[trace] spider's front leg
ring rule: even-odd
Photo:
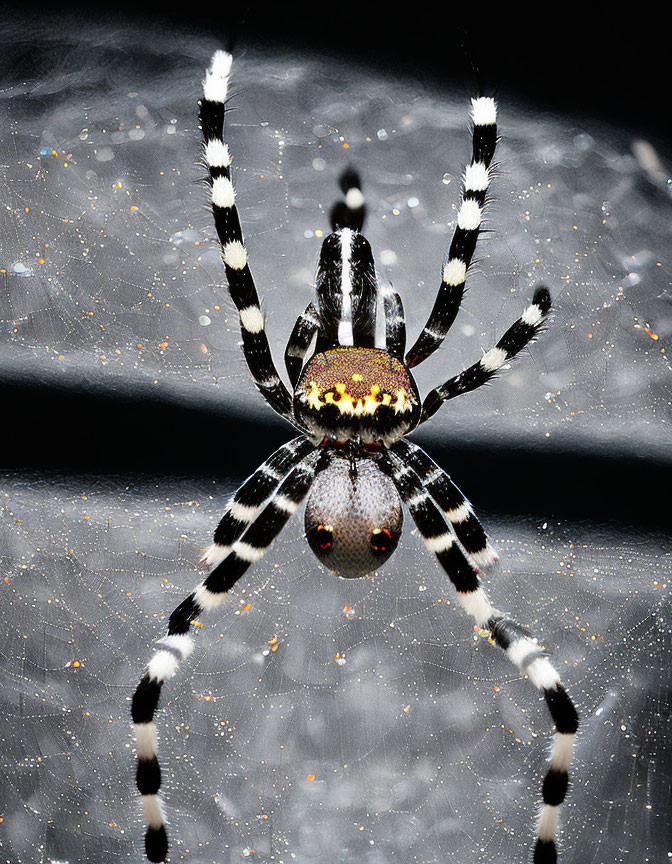
[[[385,349],[390,355],[403,362],[406,343],[406,325],[404,309],[400,294],[390,286],[382,286],[381,291],[385,321]]]
[[[472,98],[473,140],[472,161],[466,168],[463,181],[462,199],[457,218],[457,225],[443,269],[440,287],[430,316],[417,340],[406,356],[406,364],[412,368],[422,362],[440,347],[455,319],[459,310],[464,292],[467,272],[472,260],[481,228],[482,218],[490,177],[490,168],[497,141],[497,111],[494,99],[487,97]]]
[[[502,338],[477,362],[430,392],[423,402],[421,423],[432,417],[444,402],[473,390],[487,383],[496,376],[501,368],[518,354],[542,332],[551,309],[551,297],[547,288],[540,286],[535,290],[532,302],[525,310],[520,318],[507,330]]]
[[[250,270],[231,178],[232,158],[223,137],[224,123],[227,110],[228,85],[232,62],[231,54],[217,50],[203,82],[203,97],[200,103],[200,118],[204,144],[204,156],[209,174],[212,207],[216,229],[220,241],[230,294],[239,314],[244,355],[257,388],[274,410],[293,424],[291,395],[279,376],[272,357],[256,287]]]
[[[133,696],[132,710],[138,762],[136,780],[141,795],[147,828],[145,843],[147,858],[152,862],[164,862],[167,853],[168,843],[163,812],[158,794],[161,783],[161,773],[157,756],[157,737],[154,719],[163,683],[174,676],[181,661],[187,658],[194,647],[189,632],[192,623],[203,611],[218,607],[251,564],[259,561],[306,495],[318,471],[325,467],[328,454],[307,443],[303,446],[295,441],[276,452],[239,490],[230,509],[231,521],[225,516],[217,530],[224,529],[231,544],[225,557],[221,557],[221,543],[210,559],[218,564],[170,615],[168,634],[157,642],[157,648]],[[250,503],[264,491],[257,483],[264,475],[275,478],[277,487],[264,508]],[[284,459],[285,468],[292,465],[278,486],[277,472]],[[239,495],[246,488],[250,491],[257,489],[259,495]],[[271,473],[267,470],[270,463],[274,465]]]
[[[381,469],[390,476],[409,510],[428,549],[432,551],[456,588],[458,601],[478,627],[490,630],[494,642],[504,650],[509,659],[543,694],[557,732],[551,754],[550,766],[543,783],[543,805],[538,822],[534,858],[535,864],[555,864],[557,857],[555,840],[558,824],[558,809],[565,797],[568,786],[568,770],[572,759],[575,736],[578,729],[579,718],[573,702],[562,685],[559,675],[546,656],[543,648],[526,630],[492,606],[480,583],[478,575],[459,548],[447,523],[412,467],[391,451],[378,459]]]
[[[289,338],[285,352],[285,365],[292,387],[296,387],[303,365],[304,358],[312,340],[320,325],[319,315],[312,300],[297,319]]]

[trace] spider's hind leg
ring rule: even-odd
[[[454,541],[451,530],[412,466],[393,451],[389,451],[379,459],[380,468],[390,476],[408,509],[428,549],[432,551],[455,587],[458,602],[473,619],[476,626],[490,631],[493,642],[503,650],[510,661],[544,696],[548,710],[556,728],[549,768],[544,779],[542,791],[543,804],[537,826],[537,835],[534,852],[534,864],[556,864],[557,854],[555,839],[558,826],[558,810],[565,798],[569,783],[569,767],[572,760],[575,738],[579,724],[578,713],[557,672],[546,655],[544,647],[523,628],[492,605],[481,584],[477,573]]]
[[[499,556],[488,540],[487,536],[470,503],[444,470],[436,464],[423,449],[405,439],[401,439],[391,447],[419,476],[424,487],[441,509],[470,560],[479,568],[486,568],[498,562]]]
[[[147,829],[145,837],[146,856],[152,862],[164,862],[168,851],[168,841],[159,794],[162,780],[157,754],[158,745],[156,727],[154,720],[163,684],[175,675],[181,662],[189,656],[193,648],[190,632],[192,623],[205,611],[217,608],[250,566],[260,560],[305,497],[317,473],[325,467],[325,455],[308,442],[304,445],[300,439],[280,448],[239,490],[229,511],[220,524],[214,538],[226,536],[227,548],[219,543],[212,561],[216,566],[170,615],[167,635],[161,638],[133,697],[131,713],[135,732],[138,763],[136,781],[141,796]],[[261,488],[264,474],[271,485]],[[241,494],[244,489],[254,494]],[[264,497],[268,501],[262,508]]]
[[[212,544],[204,552],[200,565],[207,567],[217,566],[231,551],[232,546],[236,542],[255,519],[264,505],[272,495],[288,472],[314,449],[312,444],[302,435],[279,447],[237,490],[230,504],[215,530]]]

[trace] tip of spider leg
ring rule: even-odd
[[[361,181],[358,172],[352,167],[347,167],[342,173],[339,178],[339,186],[344,195],[351,189],[356,188],[361,190]]]
[[[550,311],[551,305],[551,296],[549,290],[544,286],[538,286],[535,290],[533,297],[533,303],[539,307],[544,315]]]
[[[475,125],[488,125],[496,123],[497,115],[497,106],[494,98],[484,96],[480,96],[476,98],[472,98],[472,118]]]
[[[227,77],[230,73],[233,61],[233,57],[231,53],[225,50],[219,49],[213,55],[210,67],[210,72],[217,77]]]

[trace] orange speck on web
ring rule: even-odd
[[[240,608],[236,610],[235,610],[234,614],[238,616],[247,612],[252,608],[252,604],[250,603],[246,603]]]
[[[137,211],[139,208],[137,206],[133,205],[130,207],[131,211]]]
[[[270,641],[269,639],[267,645],[271,646],[271,650],[273,653],[277,651],[278,647],[278,638],[274,636]]]
[[[168,343],[169,342],[162,342],[159,347],[163,349],[167,347]]]
[[[201,622],[195,621],[193,623],[192,621],[192,626],[202,629],[204,629],[204,625]]]
[[[594,334],[591,332],[590,332],[587,334],[589,339],[592,339]]]
[[[346,142],[343,143],[343,148],[345,149],[349,149],[350,145]]]
[[[208,353],[208,349],[206,345],[203,343],[201,343],[200,348],[200,349],[203,354],[207,354]]]
[[[112,828],[118,827],[116,822],[112,822],[108,824]]]
[[[496,684],[493,688],[495,692],[500,692],[501,688],[497,685]]]
[[[73,660],[70,664],[73,668],[80,668],[81,666],[81,662],[77,660]]]
[[[309,782],[315,781],[316,777],[316,775],[312,774],[308,774],[306,778]]]
[[[657,341],[659,340],[659,336],[655,333],[654,333],[647,328],[644,328],[644,331],[649,335],[652,340]]]

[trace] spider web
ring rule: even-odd
[[[526,862],[550,738],[550,720],[535,691],[460,613],[444,576],[409,524],[398,552],[373,580],[340,580],[322,571],[303,540],[297,517],[220,613],[203,616],[195,655],[165,688],[157,721],[173,862],[368,862]],[[21,376],[55,387],[148,395],[269,420],[244,370],[196,160],[199,149],[195,115],[199,78],[216,44],[201,36],[51,24],[29,32],[6,24],[6,45],[41,47],[42,68],[27,82],[4,59],[0,184],[1,366],[4,379]],[[239,480],[235,452],[204,453],[205,472],[218,454],[230,478],[6,474],[2,481],[3,660],[0,857],[9,862],[141,861],[143,826],[135,788],[129,697],[167,615],[196,582],[195,563]],[[448,346],[416,376],[423,390],[472,363],[519,314],[536,283],[553,288],[556,314],[552,329],[497,385],[450,404],[424,437],[428,446],[467,438],[488,450],[505,441],[534,453],[552,447],[668,458],[669,237],[671,221],[665,176],[649,146],[610,129],[554,117],[502,97],[501,169],[469,294]],[[237,62],[233,87],[237,111],[227,126],[246,235],[277,358],[295,318],[306,302],[339,170],[354,161],[362,172],[371,212],[367,228],[381,271],[405,296],[411,335],[424,323],[456,211],[460,173],[469,153],[464,88],[445,94],[416,79],[391,78],[322,57],[290,57],[247,46]],[[660,861],[672,854],[669,832],[669,540],[653,532],[551,518],[544,511],[520,518],[482,514],[503,563],[486,581],[494,602],[525,624],[549,647],[583,717],[570,797],[563,811],[563,861]],[[564,478],[540,475],[551,502]]]

